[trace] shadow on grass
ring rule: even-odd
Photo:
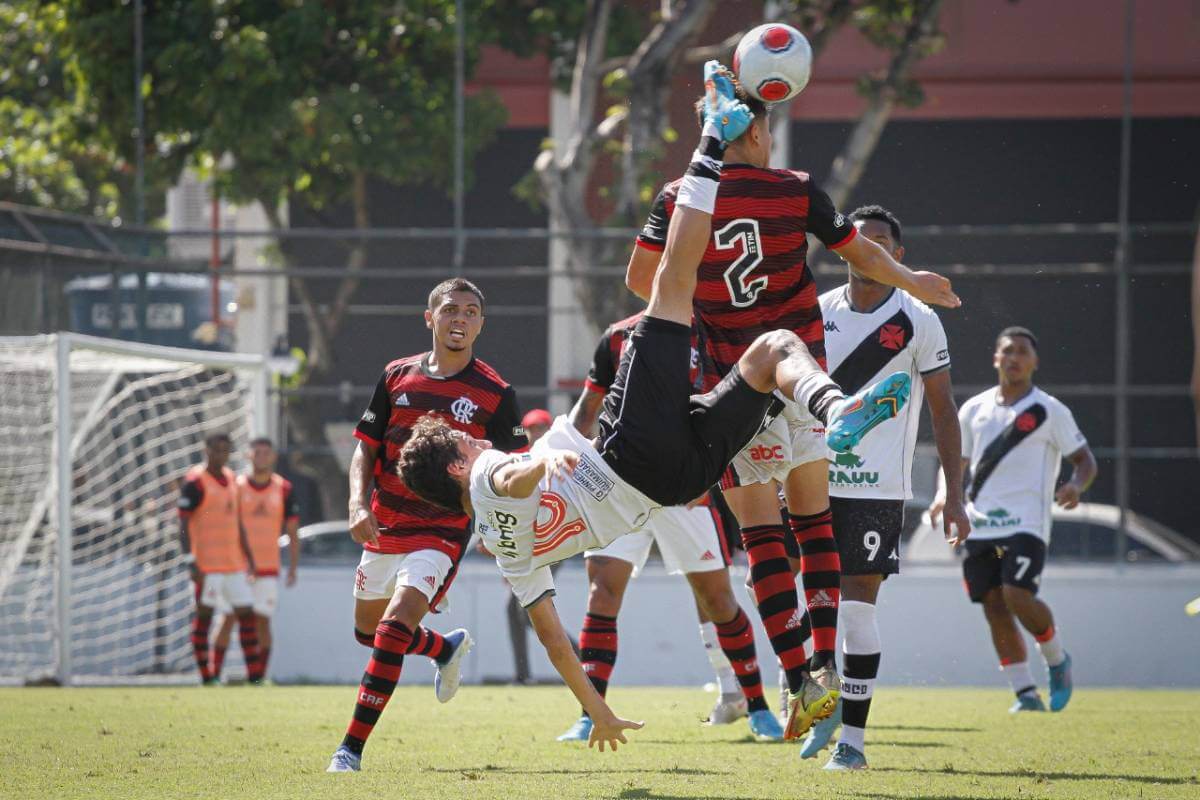
[[[901,748],[942,748],[951,747],[952,745],[944,742],[924,741],[877,740],[873,739],[869,742],[871,747],[882,746]]]
[[[732,774],[732,771],[720,771],[677,767],[657,768],[629,768],[625,769],[604,767],[603,769],[593,768],[530,769],[493,765],[487,765],[479,767],[436,768],[426,768],[427,772],[450,774],[475,775],[495,774],[530,775],[590,775],[600,772],[615,774],[691,775],[700,776],[720,776]]]
[[[738,796],[691,794],[661,794],[645,788],[631,788],[623,791],[616,796],[620,800],[762,800],[762,798],[754,798]],[[920,800],[1021,800],[1018,796],[1001,797],[993,795],[986,797],[969,796],[958,794],[937,795],[929,794],[919,794]],[[883,794],[872,791],[862,796],[868,797],[872,800],[914,800],[914,795],[903,795]]]
[[[1015,778],[1057,780],[1105,780],[1126,781],[1135,783],[1181,785],[1199,785],[1195,777],[1174,777],[1132,774],[1106,773],[1091,773],[1021,770],[983,770],[961,769],[951,766],[940,769],[931,769],[888,767],[871,768],[873,772],[922,773],[973,776],[995,778]]]
[[[973,727],[945,727],[910,725],[879,725],[872,724],[868,727],[872,731],[878,731],[882,730],[893,731],[939,732],[954,733],[973,733],[982,732],[982,729]]]

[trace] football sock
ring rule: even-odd
[[[244,655],[249,680],[253,681],[261,679],[263,675],[263,669],[259,651],[257,626],[255,618],[251,612],[238,617],[239,642]]]
[[[730,694],[742,691],[732,666],[721,648],[715,624],[711,622],[700,623],[700,636],[710,663],[715,673],[721,694]]]
[[[774,651],[787,677],[789,691],[798,692],[808,669],[808,656],[805,651],[806,642],[811,636],[810,622],[806,613],[800,611],[794,578],[784,544],[785,530],[782,525],[749,526],[742,530],[743,541],[749,560],[752,585],[758,610]]]
[[[226,654],[226,648],[219,645],[214,645],[212,653],[211,669],[211,673],[214,678],[220,678]]]
[[[617,618],[598,614],[586,613],[579,640],[581,663],[592,684],[601,697],[605,697],[610,677],[616,661],[618,647]]]
[[[366,741],[393,693],[400,676],[405,653],[410,649],[414,638],[412,631],[402,623],[394,620],[382,620],[376,630],[375,645],[358,691],[355,709],[342,744],[356,754],[361,754]]]
[[[413,635],[412,642],[408,654],[426,656],[441,664],[448,660],[453,652],[442,635],[423,626],[419,626]]]
[[[1063,647],[1054,625],[1052,623],[1043,633],[1034,635],[1040,651],[1046,664],[1051,667],[1059,666],[1066,659]]]
[[[828,425],[831,409],[846,397],[836,382],[825,372],[817,371],[809,374],[797,381],[793,393],[796,403],[807,409],[817,419]]]
[[[836,646],[841,572],[840,556],[833,532],[831,511],[827,509],[817,514],[801,516],[788,513],[787,520],[801,552],[801,577],[813,633],[814,667],[833,661]]]
[[[202,615],[198,612],[193,615],[191,630],[191,642],[194,655],[202,680],[209,681],[213,676],[209,666],[209,646],[208,639],[212,615]]]
[[[1015,695],[1020,696],[1031,691],[1036,692],[1036,686],[1027,661],[1006,663],[1001,661],[1001,670],[1008,680]]]
[[[865,729],[881,658],[881,643],[874,604],[857,601],[844,601],[840,608],[843,637],[844,670],[842,678],[842,728],[838,743],[847,744],[862,752],[864,748]]]
[[[723,161],[724,145],[719,127],[712,121],[707,121],[703,129],[701,140],[681,181],[677,193],[676,205],[690,207],[705,213],[713,214]]]
[[[716,625],[721,649],[732,665],[751,713],[768,709],[763,694],[761,675],[758,668],[753,628],[749,619],[739,607],[737,613],[730,621]]]
[[[264,646],[260,645],[259,650],[260,677],[265,677],[268,670],[269,658],[271,650],[270,646]]]
[[[364,632],[356,628],[355,627],[354,632],[355,639],[358,643],[370,648],[374,648],[374,634]]]

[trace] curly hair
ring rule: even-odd
[[[462,460],[455,431],[439,416],[431,413],[423,416],[413,426],[410,437],[401,450],[398,469],[399,475],[410,490],[426,501],[463,514],[462,486],[448,472],[449,466]]]

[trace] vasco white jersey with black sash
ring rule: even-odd
[[[548,432],[525,455],[489,450],[480,455],[474,464],[468,482],[476,529],[522,606],[528,606],[555,590],[549,566],[588,549],[602,548],[620,536],[643,527],[653,510],[660,507],[618,476],[583,435],[570,424],[565,416],[558,416]],[[535,491],[527,499],[498,496],[493,481],[493,473],[507,462],[541,456],[552,450],[568,450],[579,454],[579,465],[568,478],[543,477]]]
[[[961,406],[959,413],[963,457],[969,460],[970,469],[966,483],[969,513],[972,519],[971,540],[995,539],[1019,533],[1033,534],[1048,542],[1051,528],[1051,503],[1063,456],[1075,453],[1087,444],[1070,410],[1057,399],[1034,386],[1028,394],[1010,405],[1002,404],[998,389],[990,389],[973,397]]]
[[[883,302],[867,313],[853,310],[847,285],[821,295],[820,302],[825,329],[826,352],[830,375],[850,395],[894,372],[907,372],[912,380],[912,397],[896,418],[883,422],[851,453],[829,453],[829,493],[833,497],[900,500],[912,498],[912,465],[923,398],[922,377],[950,367],[946,335],[938,316],[930,308],[904,291],[895,288]]]

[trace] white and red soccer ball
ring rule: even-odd
[[[790,100],[806,87],[811,74],[812,54],[809,42],[797,29],[782,23],[766,23],[747,32],[738,44],[733,57],[733,70],[745,90],[753,96],[767,103],[775,103]]]

